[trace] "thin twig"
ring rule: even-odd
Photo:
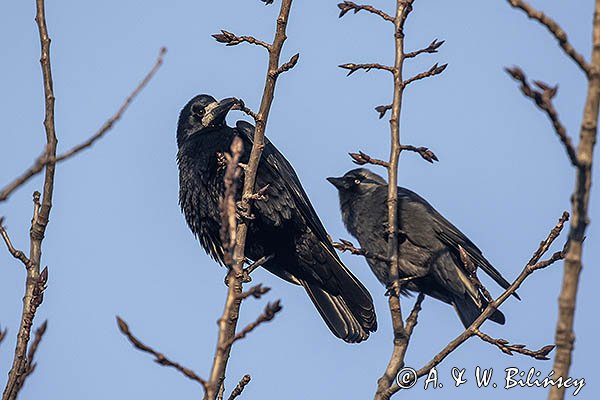
[[[388,263],[391,261],[387,257],[377,254],[373,254],[365,249],[357,248],[349,241],[339,238],[340,242],[333,242],[332,245],[337,249],[343,252],[348,251],[355,255],[359,255],[376,260]]]
[[[253,297],[257,299],[260,299],[264,294],[268,293],[271,289],[268,287],[263,287],[262,284],[258,284],[245,291],[238,295],[239,299],[243,300],[249,297]]]
[[[430,54],[439,52],[438,51],[439,47],[441,47],[445,42],[444,40],[440,41],[436,39],[435,39],[426,47],[412,52],[406,53],[405,58],[413,58],[423,53],[430,53]]]
[[[193,370],[185,367],[174,361],[172,361],[163,354],[146,345],[137,338],[131,333],[128,324],[118,316],[116,317],[119,329],[121,332],[135,348],[152,355],[155,359],[154,361],[160,365],[174,368],[188,378],[200,384],[206,391],[207,382],[196,374]]]
[[[405,87],[409,85],[411,83],[415,81],[441,74],[446,68],[448,64],[439,65],[436,63],[428,70],[418,74],[404,81],[402,84]]]
[[[242,377],[242,378],[234,389],[228,398],[228,400],[233,400],[242,394],[242,393],[246,386],[251,380],[251,376],[247,374]]]
[[[535,351],[526,348],[526,346],[522,344],[510,344],[506,339],[496,339],[482,332],[478,329],[474,329],[475,335],[484,341],[497,347],[504,353],[512,356],[514,352],[540,360],[549,360],[548,355],[555,347],[554,345],[547,345]]]
[[[421,146],[422,147],[418,147],[411,145],[401,145],[400,148],[401,151],[409,151],[418,153],[423,159],[431,163],[434,163],[434,161],[439,161],[438,157],[429,148]]]
[[[163,63],[164,56],[166,53],[166,48],[162,47],[154,65],[138,85],[125,100],[119,108],[90,138],[67,151],[57,156],[54,161],[48,152],[48,148],[37,158],[33,165],[4,187],[0,192],[0,202],[7,200],[10,195],[17,189],[39,173],[49,162],[61,162],[75,155],[81,151],[90,147],[107,133],[122,116],[132,102],[148,83],[152,78]]]
[[[389,162],[378,159],[373,158],[361,151],[357,153],[349,153],[350,156],[355,164],[362,165],[369,164],[382,166],[389,169]]]
[[[236,211],[236,202],[235,198],[237,191],[238,182],[241,175],[241,169],[239,165],[240,158],[243,152],[243,143],[241,138],[235,137],[232,142],[230,148],[231,154],[224,154],[227,164],[224,176],[224,181],[225,191],[220,203],[220,210],[222,218],[220,233],[222,244],[223,242],[224,260],[225,264],[230,265],[233,261],[233,249],[235,245],[237,224]]]
[[[568,40],[567,34],[556,21],[546,15],[542,12],[537,10],[523,0],[507,0],[510,5],[525,12],[529,18],[536,20],[541,24],[545,26],[555,38],[558,42],[560,46],[564,51],[584,72],[589,77],[593,68],[580,53],[578,53]]]
[[[4,217],[0,217],[0,234],[3,238],[9,252],[13,257],[19,260],[23,263],[26,268],[30,268],[31,262],[27,257],[23,251],[15,249],[5,228],[3,225]]]
[[[221,34],[213,34],[212,36],[217,42],[226,44],[226,46],[234,46],[245,42],[251,44],[257,45],[266,49],[269,50],[271,49],[271,45],[267,43],[257,39],[251,36],[238,36],[230,32],[221,29]]]
[[[347,63],[337,66],[340,68],[348,70],[347,76],[349,76],[355,72],[362,69],[368,72],[373,69],[389,71],[387,72],[394,73],[394,67],[384,65],[377,63],[367,63],[359,64],[351,63]]]
[[[531,88],[523,71],[519,67],[505,68],[507,73],[520,83],[520,88],[523,94],[534,101],[538,108],[545,112],[553,125],[555,131],[563,145],[572,165],[577,167],[578,161],[576,151],[571,139],[567,132],[565,127],[560,120],[557,112],[552,101],[558,90],[558,86],[552,87],[540,81],[533,82],[541,91]]]
[[[385,20],[394,23],[394,18],[381,10],[374,7],[370,5],[359,5],[354,3],[350,1],[345,1],[337,5],[340,10],[339,18],[343,17],[347,13],[350,11],[354,11],[355,14],[363,10],[379,16]]]
[[[274,301],[276,302],[271,303],[267,303],[263,312],[255,321],[249,324],[245,327],[238,333],[232,338],[228,341],[224,343],[224,347],[230,347],[233,343],[246,337],[249,333],[255,329],[260,325],[273,319],[277,313],[281,311],[282,307],[279,300]]]

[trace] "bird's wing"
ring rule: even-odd
[[[273,223],[280,225],[282,219],[289,219],[294,208],[301,214],[311,231],[322,241],[328,245],[330,251],[335,254],[325,229],[310,202],[293,168],[284,156],[266,137],[260,167],[264,169],[265,174],[261,174],[261,180],[265,179],[264,183],[257,184],[258,189],[260,184],[269,184],[269,197],[276,197],[268,201],[261,201],[254,203],[263,214],[273,218]],[[254,126],[244,121],[237,121],[236,127],[248,148],[252,145],[254,136]]]
[[[461,246],[473,261],[478,266],[504,289],[508,288],[510,284],[501,274],[483,255],[480,249],[455,226],[445,218],[424,199],[417,194],[407,189],[398,187],[399,195],[406,199],[405,203],[410,205],[412,203],[414,208],[418,203],[419,207],[424,209],[433,221],[432,229],[434,230],[436,235],[442,242],[451,247],[458,253]]]

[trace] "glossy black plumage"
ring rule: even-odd
[[[292,283],[303,286],[331,331],[338,337],[352,343],[363,341],[376,329],[376,320],[371,296],[361,283],[355,278],[339,259],[329,240],[328,236],[290,164],[270,141],[266,140],[264,151],[259,164],[255,188],[262,188],[268,184],[265,201],[253,202],[251,213],[256,217],[250,221],[246,247],[246,257],[253,260],[269,255],[275,256],[263,266],[267,270]],[[218,102],[211,96],[200,95],[191,100],[181,111],[177,132],[180,191],[179,195],[180,205],[190,229],[198,238],[203,248],[218,262],[223,263],[223,249],[219,235],[221,223],[219,203],[224,190],[224,166],[219,161],[218,154],[228,152],[234,136],[242,138],[245,151],[241,159],[241,163],[247,163],[254,135],[254,126],[239,120],[235,128],[228,127],[224,121],[227,113],[235,103],[235,99],[225,99]]]
[[[425,200],[417,194],[405,188],[398,187],[399,269],[400,278],[417,277],[403,287],[411,291],[420,292],[453,305],[465,327],[469,326],[480,314],[487,304],[483,296],[468,278],[468,274],[460,257],[459,247],[463,248],[474,263],[505,289],[510,285],[502,276],[486,259],[472,241],[440,214]],[[388,189],[387,182],[380,176],[364,168],[360,168],[348,172],[341,178],[327,178],[338,190],[343,221],[348,230],[359,242],[362,248],[374,254],[386,255],[388,239],[387,232],[387,199]],[[367,258],[368,263],[379,281],[389,287],[389,265],[383,261]],[[497,310],[490,319],[502,325],[505,321],[505,316]]]

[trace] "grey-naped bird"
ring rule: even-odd
[[[376,330],[376,318],[372,299],[368,291],[340,260],[328,237],[327,233],[311,204],[292,166],[269,140],[265,138],[265,146],[258,168],[255,187],[259,189],[268,186],[265,192],[266,200],[253,202],[251,212],[255,217],[250,220],[246,246],[246,258],[256,261],[264,256],[274,256],[262,266],[267,270],[285,280],[303,287],[332,333],[347,342],[357,343],[367,339],[370,333]],[[247,164],[254,137],[254,126],[244,121],[238,121],[235,128],[227,126],[224,118],[236,103],[236,99],[229,98],[218,101],[210,95],[199,95],[190,100],[181,111],[177,131],[179,178],[179,202],[188,225],[208,254],[222,265],[224,252],[220,237],[221,219],[219,204],[224,192],[224,179],[225,169],[219,159],[219,155],[230,151],[232,140],[237,136],[243,140],[244,152],[239,162]],[[237,200],[241,198],[241,187],[238,187]]]
[[[484,297],[469,278],[469,274],[460,257],[461,246],[473,263],[486,273],[502,287],[506,289],[510,284],[486,259],[474,243],[419,195],[403,187],[398,187],[399,271],[399,278],[409,278],[402,288],[402,294],[408,295],[407,291],[420,292],[454,306],[464,326],[469,327],[488,304]],[[347,172],[343,177],[326,179],[339,190],[340,205],[343,221],[347,229],[359,242],[361,247],[371,253],[386,256],[388,249],[387,223],[388,219],[387,205],[388,185],[382,177],[364,168],[359,168]],[[366,258],[370,268],[381,283],[390,289],[389,264],[382,260]],[[505,324],[505,316],[498,309],[489,319],[500,324]]]

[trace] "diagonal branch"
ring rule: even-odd
[[[505,68],[505,71],[512,77],[521,84],[520,87],[522,93],[534,101],[538,108],[545,112],[553,125],[555,131],[563,145],[573,166],[578,166],[578,161],[576,151],[572,143],[571,137],[567,134],[566,129],[560,120],[557,112],[553,105],[552,98],[557,94],[558,86],[552,87],[540,81],[534,81],[534,84],[541,90],[535,90],[530,86],[524,73],[518,66],[511,68]]]
[[[440,66],[436,63],[428,70],[411,77],[402,83],[403,87],[407,86],[411,83],[415,81],[441,74],[446,68],[449,64],[444,64]]]
[[[554,345],[547,345],[537,350],[533,350],[527,349],[525,345],[521,344],[510,344],[506,339],[496,339],[482,332],[478,329],[474,329],[474,334],[485,342],[489,343],[499,348],[504,353],[512,356],[514,352],[540,360],[549,360],[548,355],[555,347]]]
[[[415,373],[412,379],[417,379],[428,374],[430,370],[438,365],[462,344],[470,338],[477,335],[479,328],[508,298],[514,294],[521,285],[531,274],[537,270],[545,268],[557,261],[564,258],[565,254],[565,250],[553,254],[548,260],[538,261],[534,263],[530,260],[516,279],[497,299],[489,303],[478,318],[466,329],[438,353],[427,363]],[[548,247],[557,237],[569,216],[565,211],[556,225],[534,253],[540,257],[544,255]],[[384,392],[381,398],[386,400],[403,388],[395,383]],[[547,346],[539,350],[540,354],[545,351],[549,351]],[[410,382],[404,382],[407,387],[411,387]]]
[[[92,146],[97,141],[103,137],[120,119],[132,102],[153,77],[162,64],[167,49],[163,47],[160,51],[154,65],[138,85],[125,100],[114,115],[109,118],[90,138],[80,144],[57,156],[54,162],[61,162],[75,155],[81,151]],[[37,158],[33,165],[4,187],[0,192],[0,202],[7,200],[10,195],[17,189],[39,173],[50,162],[52,162],[52,157],[48,152],[47,147],[42,154]]]
[[[174,368],[188,378],[200,384],[206,391],[207,382],[199,376],[192,370],[183,366],[176,362],[171,360],[161,353],[146,345],[137,338],[131,333],[128,324],[118,316],[116,316],[118,327],[121,332],[135,348],[152,355],[155,359],[154,361],[160,365]]]
[[[440,41],[436,39],[435,39],[426,47],[412,52],[406,53],[405,58],[413,58],[423,53],[430,53],[430,54],[439,52],[438,51],[439,47],[441,47],[445,42],[444,40]]]
[[[379,16],[385,20],[394,23],[394,18],[381,10],[374,7],[370,5],[359,5],[354,3],[350,1],[345,1],[337,5],[340,10],[339,18],[343,17],[347,13],[350,11],[354,11],[355,14],[363,10]]]
[[[388,263],[391,261],[386,257],[378,254],[374,254],[364,249],[357,248],[349,241],[339,238],[340,242],[334,242],[332,243],[334,247],[342,252],[348,251],[355,255],[359,255],[376,260]]]
[[[439,161],[439,160],[435,154],[429,148],[421,146],[422,147],[418,147],[411,145],[401,145],[400,148],[401,151],[409,151],[418,153],[423,159],[431,163],[434,163],[434,161]]]
[[[27,257],[23,251],[15,249],[5,228],[3,225],[4,217],[0,217],[0,234],[3,238],[9,252],[13,257],[21,261],[27,269],[31,266],[31,261]]]
[[[248,384],[251,380],[251,376],[247,374],[242,377],[242,378],[232,392],[228,398],[228,400],[233,400],[242,394],[243,391]]]
[[[273,319],[277,313],[281,311],[282,307],[279,300],[274,301],[276,302],[271,303],[267,303],[263,312],[255,321],[249,324],[233,337],[223,344],[224,347],[230,347],[233,343],[246,337],[246,336],[260,325]]]
[[[507,0],[510,5],[514,8],[520,9],[526,13],[528,17],[537,21],[546,27],[558,42],[560,46],[563,50],[584,72],[589,77],[592,71],[592,66],[585,60],[584,56],[577,52],[568,40],[567,34],[556,21],[546,15],[542,12],[537,10],[526,2],[521,0]]]

